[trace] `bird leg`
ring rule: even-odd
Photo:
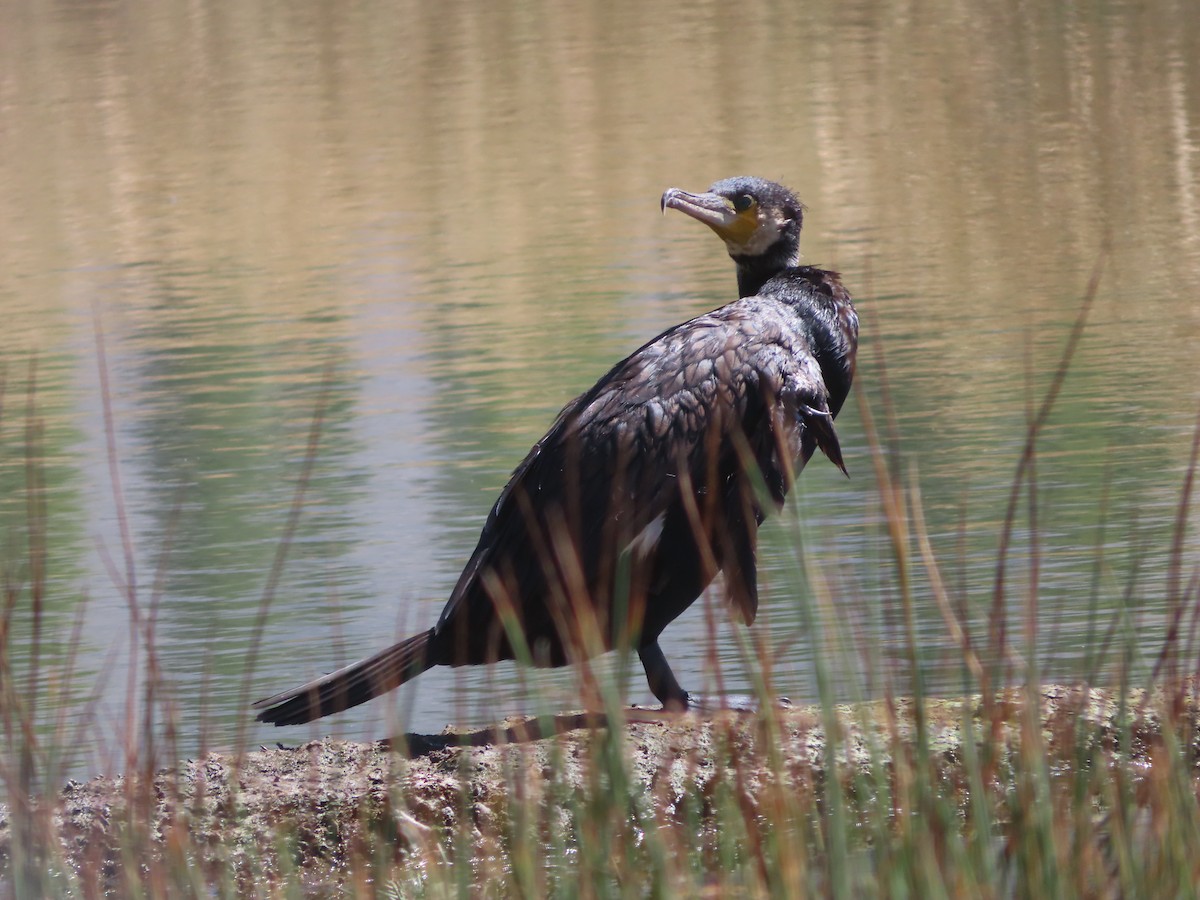
[[[643,664],[651,691],[662,704],[664,710],[673,712],[692,711],[704,714],[711,714],[721,710],[745,713],[758,712],[762,707],[759,697],[754,695],[722,695],[718,697],[690,694],[682,688],[676,679],[657,641],[638,648],[638,654]],[[792,709],[793,703],[786,697],[777,697],[767,705],[783,710]]]
[[[639,647],[638,655],[644,667],[650,688],[655,697],[662,703],[665,710],[676,711],[686,711],[690,705],[689,695],[680,685],[674,675],[657,641]]]

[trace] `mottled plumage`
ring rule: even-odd
[[[687,708],[689,697],[676,681],[657,644],[658,635],[723,571],[728,597],[741,622],[752,623],[757,612],[756,531],[769,507],[781,505],[796,475],[818,447],[844,471],[833,419],[845,400],[853,376],[858,324],[850,298],[834,272],[796,265],[802,207],[786,189],[765,181],[741,178],[718,182],[707,195],[668,191],[662,203],[702,219],[723,237],[738,268],[740,288],[752,294],[665,331],[613,367],[592,389],[569,403],[515,471],[490,512],[477,544],[435,627],[331,675],[258,703],[260,720],[289,725],[339,711],[387,691],[434,665],[475,664],[516,657],[555,667],[622,645],[638,649],[652,690],[666,707]]]

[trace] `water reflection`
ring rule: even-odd
[[[295,587],[315,581],[351,611],[363,603],[360,568],[347,558],[357,524],[349,513],[366,489],[367,472],[354,460],[361,447],[352,430],[358,387],[335,316],[326,316],[291,334],[246,308],[240,293],[248,273],[198,279],[192,272],[154,267],[141,286],[154,298],[122,341],[121,378],[130,407],[122,443],[134,450],[124,461],[136,474],[136,489],[127,493],[147,562],[154,559],[158,639],[171,648],[172,676],[181,685],[212,679],[212,701],[220,707],[236,704],[262,591],[283,537],[288,511],[308,447],[311,419],[320,414],[319,450],[286,580],[289,614],[275,633],[287,634],[289,622],[323,625],[318,598]],[[183,706],[184,722],[196,726],[195,708]],[[268,662],[281,658],[267,649]]]
[[[89,597],[82,668],[107,673],[106,710],[123,703],[129,607],[105,560],[124,555],[109,472],[93,333],[97,316],[106,337],[118,452],[142,600],[160,603],[161,648],[189,724],[199,724],[194,684],[207,684],[212,740],[234,740],[246,643],[287,517],[315,408],[327,404],[314,479],[276,602],[255,685],[280,688],[435,619],[500,485],[561,405],[657,330],[733,297],[733,272],[709,239],[656,215],[659,192],[745,171],[788,182],[808,204],[805,260],[842,269],[866,322],[860,389],[881,417],[885,395],[893,405],[904,467],[919,480],[933,543],[968,614],[986,615],[1001,516],[1030,408],[1045,391],[1100,248],[1112,250],[1086,334],[1042,443],[1038,469],[1047,669],[1075,673],[1092,592],[1111,604],[1136,571],[1135,610],[1150,653],[1161,613],[1165,548],[1200,390],[1197,207],[1200,27],[1182,2],[1039,9],[858,0],[783,9],[722,4],[319,4],[283,9],[167,2],[130,18],[116,5],[39,6],[10,12],[0,59],[0,214],[9,225],[0,248],[0,350],[7,370],[0,473],[5,571],[20,572],[27,544],[21,372],[37,358],[52,604],[64,624]],[[787,693],[811,697],[811,653],[797,608],[796,544],[843,602],[851,656],[900,657],[899,612],[869,459],[853,400],[840,425],[852,481],[820,465],[804,475],[799,520],[766,529],[763,578],[773,589],[760,627]],[[522,706],[521,672],[429,674],[405,697],[416,728]],[[955,653],[917,572],[918,627],[945,688],[957,683]],[[706,677],[701,607],[665,635],[688,683]],[[374,708],[322,726],[364,736],[384,729]],[[720,654],[739,683],[736,644],[724,627]],[[1014,584],[1028,565],[1029,541],[1017,534]],[[571,680],[537,676],[568,697]],[[1107,562],[1095,576],[1093,547],[1104,544]]]

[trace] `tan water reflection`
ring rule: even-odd
[[[166,549],[162,645],[183,685],[212,670],[213,719],[234,722],[249,626],[280,535],[325,371],[333,372],[323,455],[257,684],[273,689],[337,662],[326,608],[336,598],[349,654],[434,617],[503,478],[563,402],[656,330],[734,296],[732,272],[710,237],[657,214],[659,192],[746,171],[788,182],[809,203],[805,258],[842,269],[865,314],[863,391],[879,402],[877,351],[883,349],[906,452],[919,468],[936,538],[950,551],[965,544],[961,581],[985,589],[999,511],[1032,394],[1045,385],[1100,248],[1112,250],[1089,330],[1046,442],[1041,477],[1049,493],[1047,578],[1063,622],[1086,604],[1101,482],[1110,480],[1116,592],[1136,544],[1158,545],[1181,479],[1198,390],[1200,27],[1183,2],[1072,7],[861,1],[778,8],[723,4],[201,4],[9,6],[0,43],[1,350],[9,373],[0,510],[9,567],[23,558],[22,418],[14,401],[31,354],[40,360],[56,587],[64,620],[83,592],[93,597],[86,669],[100,671],[111,643],[125,640],[124,605],[102,558],[122,555],[104,453],[93,326],[95,310],[106,334],[127,497],[144,586]],[[843,426],[854,481],[813,469],[804,492],[812,539],[885,637],[889,613],[863,437],[852,412]],[[791,532],[779,527],[766,567],[780,588],[768,619],[787,645],[787,691],[807,691],[806,649],[795,640],[787,578]],[[447,718],[446,679],[420,691],[415,722],[434,728]],[[703,679],[699,620],[677,625],[690,679]],[[1144,596],[1150,631],[1162,558],[1150,560]],[[522,703],[506,673],[487,703]],[[375,733],[376,713],[347,718],[350,733]],[[116,673],[107,702],[119,707],[125,679]],[[943,641],[931,612],[929,641]]]

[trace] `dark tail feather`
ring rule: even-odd
[[[281,726],[305,723],[356,706],[395,688],[425,671],[433,665],[428,650],[434,633],[432,629],[402,641],[374,655],[298,687],[253,703],[253,708],[262,710],[257,716],[257,720]]]

